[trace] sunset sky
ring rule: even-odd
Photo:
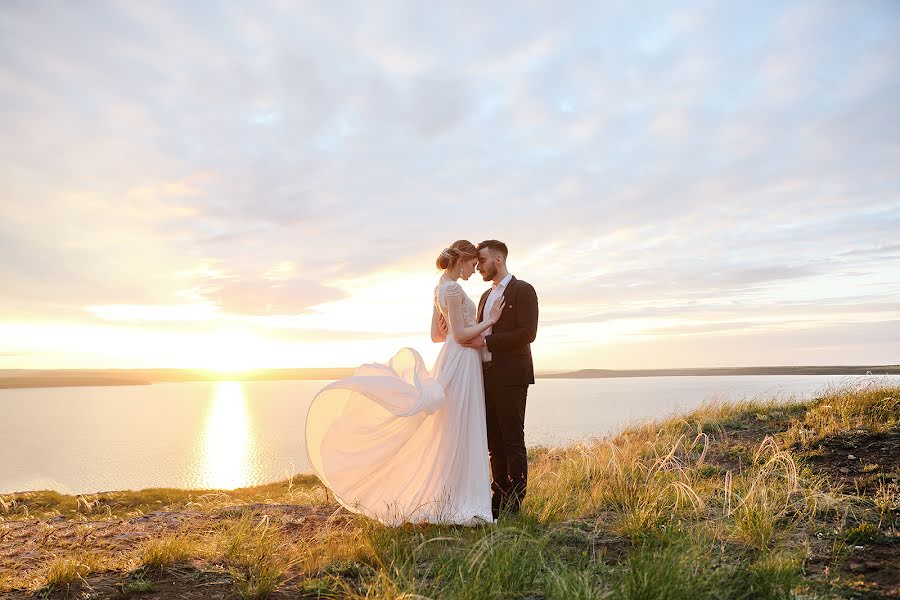
[[[437,253],[455,239],[501,239],[510,246],[509,270],[536,286],[542,316],[534,350],[537,370],[819,364],[900,363],[900,2],[811,0],[796,2],[591,2],[499,3],[99,2],[0,2],[0,368],[210,367],[222,369],[349,366],[388,359],[401,346],[414,346],[430,361],[439,349],[428,337]],[[487,285],[475,276],[465,286],[475,300]]]

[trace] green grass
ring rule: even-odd
[[[632,551],[620,572],[611,597],[627,600],[689,600],[731,598],[786,600],[792,597],[792,590],[801,582],[799,561],[787,555],[764,553],[760,555],[723,551],[714,538],[696,537],[688,534],[678,539],[642,545]]]
[[[140,594],[154,591],[156,587],[154,583],[146,578],[147,570],[143,568],[131,574],[127,581],[122,582],[121,591],[123,595]]]

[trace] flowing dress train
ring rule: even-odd
[[[352,376],[332,383],[317,392],[308,411],[306,423],[306,444],[309,461],[316,473],[344,507],[392,526],[411,521],[468,525],[492,521],[483,382],[479,351],[460,346],[450,333],[430,372],[417,350],[403,347],[387,364],[372,363],[360,366]],[[434,302],[449,324],[447,297],[461,295],[466,326],[475,325],[476,307],[458,283],[443,277],[435,289]]]

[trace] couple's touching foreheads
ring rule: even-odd
[[[441,273],[433,292],[431,340],[443,344],[432,368],[428,369],[416,349],[402,348],[387,364],[373,363],[360,366],[351,377],[334,382],[316,393],[305,421],[307,454],[312,468],[342,506],[391,526],[406,522],[474,525],[495,522],[500,516],[518,513],[527,488],[527,456],[524,438],[524,421],[528,386],[535,381],[530,346],[537,334],[538,302],[533,286],[509,273],[507,245],[497,240],[486,240],[477,245],[461,239],[442,250],[435,261]],[[469,279],[476,271],[491,285],[480,297],[477,307],[458,282]]]

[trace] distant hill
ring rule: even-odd
[[[885,366],[781,366],[747,367],[692,368],[670,369],[643,369],[621,370],[587,369],[569,372],[537,375],[539,378],[556,379],[579,379],[602,378],[681,376],[726,376],[749,375],[864,375],[868,373],[875,374],[900,374],[900,365],[889,365]]]
[[[262,369],[233,374],[199,369],[176,369],[82,369],[38,370],[12,369],[0,370],[0,388],[47,387],[95,386],[118,385],[144,385],[167,382],[254,380],[333,380],[352,375],[354,369],[340,368],[313,369],[309,368],[285,369]]]
[[[134,385],[149,385],[154,383],[204,381],[315,380],[331,381],[352,375],[354,368],[302,368],[262,369],[232,374],[199,369],[165,369],[73,369],[51,370],[0,369],[0,388],[24,388]],[[622,370],[588,369],[559,373],[537,373],[537,379],[578,379],[677,376],[785,375],[837,375],[900,374],[900,365],[882,366],[787,366]]]

